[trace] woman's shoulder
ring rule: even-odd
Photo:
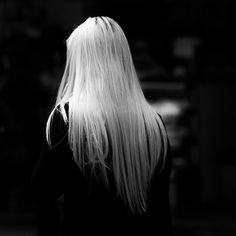
[[[68,119],[67,121],[69,105],[67,104],[62,105],[60,104],[55,107],[52,113],[50,128],[50,132],[52,144],[56,144],[58,143],[67,136],[68,130]]]

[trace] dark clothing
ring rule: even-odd
[[[64,235],[124,235],[140,233],[145,233],[145,235],[163,235],[167,236],[171,235],[171,231],[169,199],[169,180],[171,169],[171,163],[170,152],[169,150],[164,167],[162,171],[157,170],[153,177],[151,187],[148,194],[148,209],[145,215],[131,214],[121,198],[117,195],[116,190],[115,180],[112,172],[108,172],[110,184],[109,188],[105,187],[102,181],[99,181],[99,175],[95,178],[88,168],[84,175],[72,158],[72,152],[68,144],[67,128],[60,113],[56,112],[53,118],[52,125],[52,140],[55,145],[50,149],[45,139],[41,154],[33,175],[33,188],[38,197],[39,202],[46,206],[50,205],[53,206],[58,198],[64,194],[63,229]],[[47,235],[58,235],[56,233]]]

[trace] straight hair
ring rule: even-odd
[[[67,40],[67,58],[64,73],[59,88],[55,105],[48,119],[46,130],[47,141],[51,146],[50,129],[53,115],[56,109],[60,111],[64,120],[68,125],[68,142],[73,153],[73,158],[81,170],[85,171],[85,165],[89,164],[93,167],[99,166],[104,182],[109,185],[107,170],[111,169],[114,174],[118,193],[132,212],[144,213],[147,209],[147,194],[153,174],[158,163],[164,161],[167,148],[167,135],[163,124],[158,114],[145,98],[141,88],[133,62],[128,42],[124,33],[119,25],[112,19],[108,17],[90,17],[83,23],[75,28]],[[109,151],[111,151],[111,166],[107,161]],[[68,117],[65,110],[65,103],[69,104]]]

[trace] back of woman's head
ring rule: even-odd
[[[158,115],[145,99],[138,80],[127,40],[121,28],[115,21],[108,17],[94,17],[88,19],[74,30],[67,41],[67,60],[64,74],[59,89],[56,104],[47,122],[47,137],[50,144],[50,126],[55,109],[59,107],[63,117],[69,128],[68,135],[69,144],[75,161],[82,171],[87,163],[92,167],[98,167],[106,184],[108,185],[107,170],[111,168],[115,177],[118,193],[133,212],[144,212],[147,208],[147,193],[151,178],[158,162],[162,160],[165,154],[167,141],[164,127]],[[69,112],[67,117],[64,107],[67,102],[69,106]],[[111,164],[106,160],[111,154]]]
[[[132,87],[137,83],[134,69],[131,55],[127,40],[120,26],[113,20],[107,17],[97,17],[93,18],[89,18],[75,29],[67,40],[67,63],[65,72],[71,76],[64,78],[72,81],[66,81],[70,88],[67,88],[67,94],[66,98],[73,96],[79,96],[81,92],[84,93],[95,93],[92,95],[99,99],[114,97],[114,101],[128,95],[132,91]]]

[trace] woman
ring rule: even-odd
[[[126,233],[151,232],[156,231],[158,235],[171,235],[169,200],[169,178],[171,170],[171,162],[167,135],[161,119],[154,109],[147,103],[142,91],[136,74],[127,40],[121,28],[115,21],[108,17],[94,17],[88,19],[74,30],[67,41],[67,59],[64,74],[59,88],[55,106],[48,119],[46,131],[46,140],[38,163],[34,172],[33,179],[34,188],[42,200],[46,202],[53,202],[64,194],[63,227],[64,235],[81,235]]]

